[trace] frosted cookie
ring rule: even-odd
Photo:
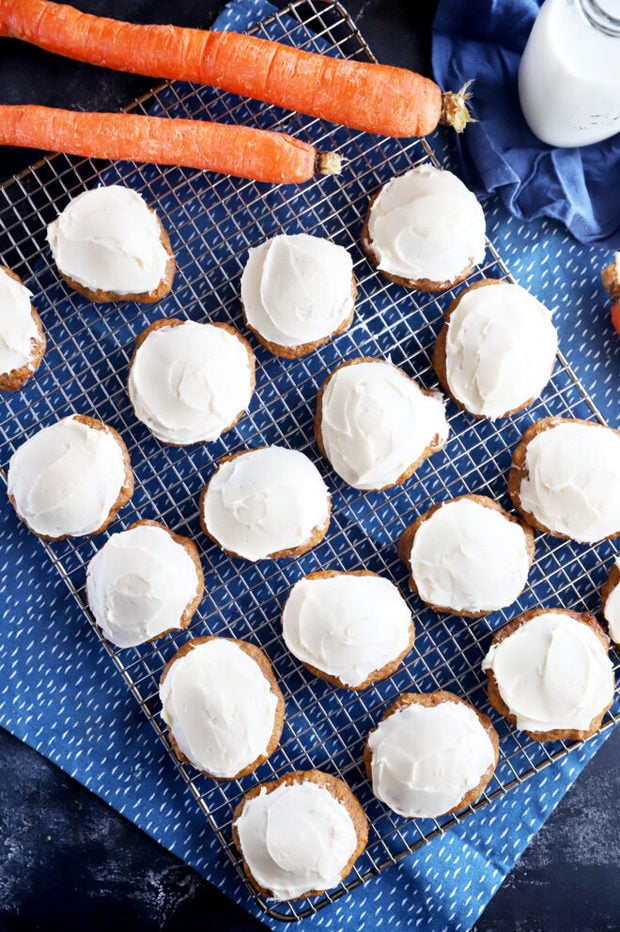
[[[380,722],[370,733],[365,746],[364,761],[374,795],[401,816],[409,818],[434,818],[460,810],[473,803],[482,793],[493,775],[498,760],[499,739],[487,716],[447,690],[427,694],[404,693],[387,711]]]
[[[323,538],[329,525],[331,505],[327,488],[317,469],[304,453],[277,446],[267,446],[237,453],[222,459],[201,495],[200,504],[200,518],[203,531],[229,554],[253,561],[297,556],[317,545]]]
[[[32,294],[23,284],[19,276],[0,264],[0,390],[18,390],[36,370],[40,364],[46,350],[46,340],[40,318],[31,302]]]
[[[249,250],[249,256],[241,278],[241,300],[246,323],[262,345],[278,356],[294,358],[307,354],[348,328],[353,319],[356,287],[351,258],[346,249],[322,238],[305,234],[286,235],[282,233]]]
[[[109,525],[118,511],[133,495],[134,481],[128,452],[120,435],[111,427],[96,419],[80,415],[72,415],[38,431],[18,448],[10,459],[7,482],[9,498],[19,518],[39,537],[49,540],[72,536],[93,535],[101,532]]]
[[[312,770],[291,772],[277,780],[254,787],[243,798],[233,813],[232,827],[234,843],[242,858],[245,872],[252,885],[266,897],[284,901],[318,895],[339,885],[347,876],[367,843],[368,825],[364,810],[345,782],[324,772]]]
[[[176,268],[168,236],[156,214],[136,191],[120,185],[109,185],[86,191],[74,198],[48,227],[47,238],[60,275],[71,288],[95,302],[121,301],[156,302],[170,291]]]
[[[439,393],[425,391],[401,369],[384,360],[368,357],[362,357],[346,362],[332,372],[324,382],[318,394],[315,422],[315,433],[319,450],[346,483],[359,490],[377,490],[404,483],[427,457],[443,448],[447,441],[449,430],[445,415],[445,401]]]
[[[255,372],[254,355],[248,342],[230,325],[223,323],[200,323],[170,318],[155,321],[138,337],[129,370],[128,393],[137,418],[162,442],[178,446],[215,440],[235,425],[249,405],[255,387]]]
[[[283,637],[288,650],[313,673],[336,686],[359,690],[394,673],[414,643],[414,627],[410,611],[396,586],[387,579],[368,571],[341,572],[323,571],[313,573],[298,581],[290,591],[282,612]]]
[[[410,571],[410,586],[426,604],[438,611],[473,617],[478,617],[509,605],[518,597],[525,585],[534,554],[533,532],[492,500],[481,495],[465,495],[433,506],[404,531],[398,542],[398,554]]]
[[[620,646],[620,557],[616,557],[616,559],[610,570],[609,576],[602,590],[603,615],[608,625],[609,638],[618,646]]]
[[[614,689],[613,667],[608,655],[608,640],[593,615],[562,609],[536,609],[521,614],[496,632],[482,666],[488,677],[489,699],[494,708],[510,722],[537,741],[558,740],[583,740],[598,731],[605,713],[612,705]]]
[[[187,626],[200,602],[204,588],[204,580],[197,546],[188,538],[174,533],[157,521],[139,520],[126,530],[113,534],[88,564],[86,580],[87,601],[96,623],[109,641],[121,648],[142,644]]]
[[[508,479],[508,490],[515,507],[529,524],[539,530],[561,538],[590,543],[620,535],[620,432],[590,421],[551,417],[539,420],[528,428],[514,451]]]
[[[557,333],[551,321],[551,314],[538,300],[518,285],[492,279],[476,282],[464,290],[449,306],[435,346],[433,364],[440,383],[450,397],[462,408],[477,417],[501,418],[506,417],[526,407],[540,395],[551,376],[557,351]]]
[[[284,701],[267,657],[259,648],[245,641],[216,637],[203,637],[190,640],[178,651],[164,669],[160,684],[161,715],[168,728],[169,740],[177,757],[213,778],[220,780],[237,779],[252,772],[274,752],[280,740],[284,719]]]
[[[372,200],[362,232],[361,245],[375,266],[388,279],[404,286],[426,292],[443,291],[463,281],[471,272],[475,264],[482,262],[485,252],[485,220],[483,211],[474,194],[452,173],[425,163],[389,181]]]

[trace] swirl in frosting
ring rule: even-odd
[[[356,849],[357,837],[354,823],[347,809],[325,788],[309,781],[295,784],[282,784],[269,792],[262,787],[259,794],[246,801],[241,814],[235,823],[244,860],[256,882],[278,900],[287,900],[300,897],[311,891],[327,890],[339,885],[344,870]]]
[[[152,329],[137,349],[131,365],[128,383],[128,392],[137,417],[161,442],[179,445],[213,441],[223,433],[249,405],[254,385],[254,359],[248,344],[243,338],[216,324],[186,321]]]
[[[557,333],[546,308],[524,289],[515,284],[503,282],[469,290],[462,295],[449,318],[446,342],[446,375],[450,392],[466,410],[476,415],[497,418],[521,407],[540,394],[551,376],[557,350]]]
[[[341,366],[327,380],[321,402],[320,433],[326,455],[335,470],[349,485],[361,490],[381,489],[396,483],[412,466],[429,453],[441,449],[447,440],[449,430],[445,415],[445,401],[439,393],[425,393],[415,381],[391,363],[376,359],[365,360]]]
[[[165,527],[148,524],[139,524],[126,530],[112,535],[89,563],[86,584],[88,603],[97,624],[106,638],[117,646],[123,648],[144,643],[180,626],[187,607],[197,597],[201,584],[195,563],[181,542],[177,541]]]
[[[287,647],[296,658],[354,688],[365,682],[371,674],[397,658],[410,646],[412,635],[412,621],[409,609],[396,586],[388,580],[375,574],[336,573],[325,576],[312,576],[299,580],[292,588],[282,613],[283,635]]]
[[[0,268],[0,374],[7,374],[28,364],[32,361],[33,343],[39,336],[39,332],[31,311],[31,292],[21,283],[17,281]]]
[[[275,728],[278,698],[257,662],[234,639],[208,638],[171,662],[160,684],[161,713],[179,750],[198,769],[220,779],[232,779],[266,753]]]
[[[251,250],[241,279],[241,295],[247,322],[264,340],[282,347],[296,347],[325,340],[351,316],[353,307],[352,260],[347,250],[325,239],[305,234],[283,235],[277,235]]]
[[[608,592],[605,602],[604,611],[604,617],[608,624],[609,630],[609,635],[616,645],[620,645],[620,581]],[[619,573],[620,571],[620,557],[617,557],[614,565]]]
[[[410,557],[411,573],[419,595],[427,604],[456,613],[461,612],[477,613],[493,611],[511,604],[523,589],[526,583],[531,560],[528,550],[528,539],[522,526],[503,512],[473,499],[464,497],[443,504],[419,524],[413,540]]]
[[[158,218],[136,191],[120,185],[109,185],[86,191],[74,198],[48,227],[47,236],[54,259],[61,273],[91,291],[101,291],[119,295],[148,293],[154,291],[164,278],[169,256],[161,240],[162,235]]]
[[[492,644],[483,662],[482,670],[493,672],[501,698],[516,720],[517,728],[537,732],[561,730],[589,730],[592,722],[611,702],[614,689],[613,666],[605,648],[589,625],[576,619],[568,611],[542,610],[506,636]]]
[[[368,232],[378,268],[391,275],[409,280],[429,280],[433,282],[452,282],[473,264],[483,261],[485,250],[485,220],[483,211],[474,194],[452,173],[425,164],[411,170],[389,182],[382,188],[371,207],[368,222]]]
[[[559,420],[532,437],[527,444],[524,467],[525,473],[519,488],[519,505],[522,510],[532,515],[538,523],[554,534],[562,535],[582,543],[592,543],[620,533],[620,433],[600,424]]]
[[[202,502],[202,516],[205,529],[226,551],[252,561],[268,558],[277,553],[309,544],[316,533],[326,531],[330,513],[330,496],[317,468],[303,453],[277,446],[270,446],[247,451],[221,463],[206,487]]]
[[[372,754],[371,765],[372,784],[374,795],[402,817],[435,818],[456,808],[466,795],[478,785],[485,774],[495,764],[495,751],[488,733],[472,707],[454,697],[431,706],[416,702],[401,706],[386,716],[369,735],[368,746]]]
[[[79,536],[95,533],[105,523],[123,488],[126,476],[124,453],[118,438],[104,425],[97,429],[82,422],[73,415],[40,430],[19,447],[11,458],[8,473],[8,491],[14,502],[17,513],[36,534],[53,539],[65,536]]]

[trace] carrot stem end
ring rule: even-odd
[[[469,89],[473,81],[471,80],[464,84],[462,88],[457,92],[448,91],[443,93],[442,98],[442,111],[440,119],[440,124],[451,126],[456,132],[461,133],[469,122],[476,122],[470,111],[466,103],[473,97],[473,93]]]
[[[609,296],[614,300],[620,298],[620,252],[618,252],[614,261],[601,272],[602,283]]]
[[[342,159],[340,155],[334,152],[318,152],[316,159],[316,171],[318,174],[329,175],[338,174],[341,172],[342,164]]]

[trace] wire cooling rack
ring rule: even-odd
[[[343,360],[360,355],[388,357],[429,388],[437,384],[428,360],[452,291],[434,297],[410,292],[380,277],[359,250],[359,236],[370,196],[391,177],[435,156],[425,141],[380,139],[207,89],[167,84],[129,108],[145,112],[218,119],[285,130],[345,156],[345,169],[340,177],[320,178],[302,187],[273,187],[175,168],[102,163],[56,155],[39,162],[0,189],[0,257],[30,284],[45,322],[49,346],[43,365],[24,390],[7,396],[0,410],[0,461],[5,467],[13,451],[39,428],[73,412],[92,414],[118,428],[127,443],[137,480],[134,497],[105,535],[42,545],[87,615],[84,584],[87,564],[106,538],[139,518],[155,518],[198,541],[205,571],[206,594],[190,628],[151,645],[119,651],[101,641],[166,748],[159,716],[158,681],[164,665],[187,638],[209,633],[245,638],[261,645],[270,657],[286,698],[286,721],[280,749],[250,777],[219,784],[173,760],[242,877],[240,862],[231,842],[231,814],[243,791],[292,769],[323,768],[346,779],[365,807],[370,821],[369,845],[342,886],[316,899],[276,905],[256,898],[272,917],[291,920],[311,914],[571,751],[565,741],[541,745],[509,726],[489,707],[480,666],[492,634],[506,619],[537,605],[595,609],[612,552],[608,543],[586,548],[539,535],[527,590],[509,609],[478,620],[436,615],[408,593],[418,632],[414,648],[396,675],[359,693],[338,690],[313,677],[288,655],[280,636],[280,609],[293,582],[315,570],[366,568],[385,575],[407,592],[407,573],[396,557],[395,543],[402,529],[435,502],[468,492],[488,494],[510,508],[505,483],[511,452],[526,427],[540,417],[556,414],[603,420],[561,355],[544,395],[525,412],[497,423],[478,421],[449,405],[451,437],[444,451],[427,459],[404,488],[364,494],[345,486],[318,454],[311,429],[317,390],[328,373]],[[242,327],[238,284],[249,247],[280,231],[322,234],[351,250],[358,283],[356,317],[352,328],[309,356],[295,361],[277,359],[257,345],[257,389],[248,414],[218,442],[181,449],[160,445],[134,417],[124,388],[135,336],[159,316],[228,321]],[[436,819],[404,820],[374,799],[360,763],[365,736],[400,691],[450,689],[491,715],[502,742],[497,771],[479,801],[459,814]],[[197,496],[223,454],[263,443],[278,443],[305,451],[317,463],[332,490],[333,518],[324,543],[300,559],[251,564],[225,556],[200,533]],[[74,195],[100,183],[120,182],[139,190],[157,209],[169,231],[179,268],[172,293],[153,308],[130,304],[94,306],[61,284],[45,246],[45,227]],[[254,33],[307,48],[369,61],[373,56],[346,12],[337,3],[296,2],[260,24]],[[485,262],[471,276],[511,279],[507,269],[490,243]],[[619,719],[618,696],[602,728]]]

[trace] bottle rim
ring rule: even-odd
[[[584,16],[591,26],[607,35],[615,37],[620,37],[620,17],[611,13],[596,0],[577,0],[577,4]]]

